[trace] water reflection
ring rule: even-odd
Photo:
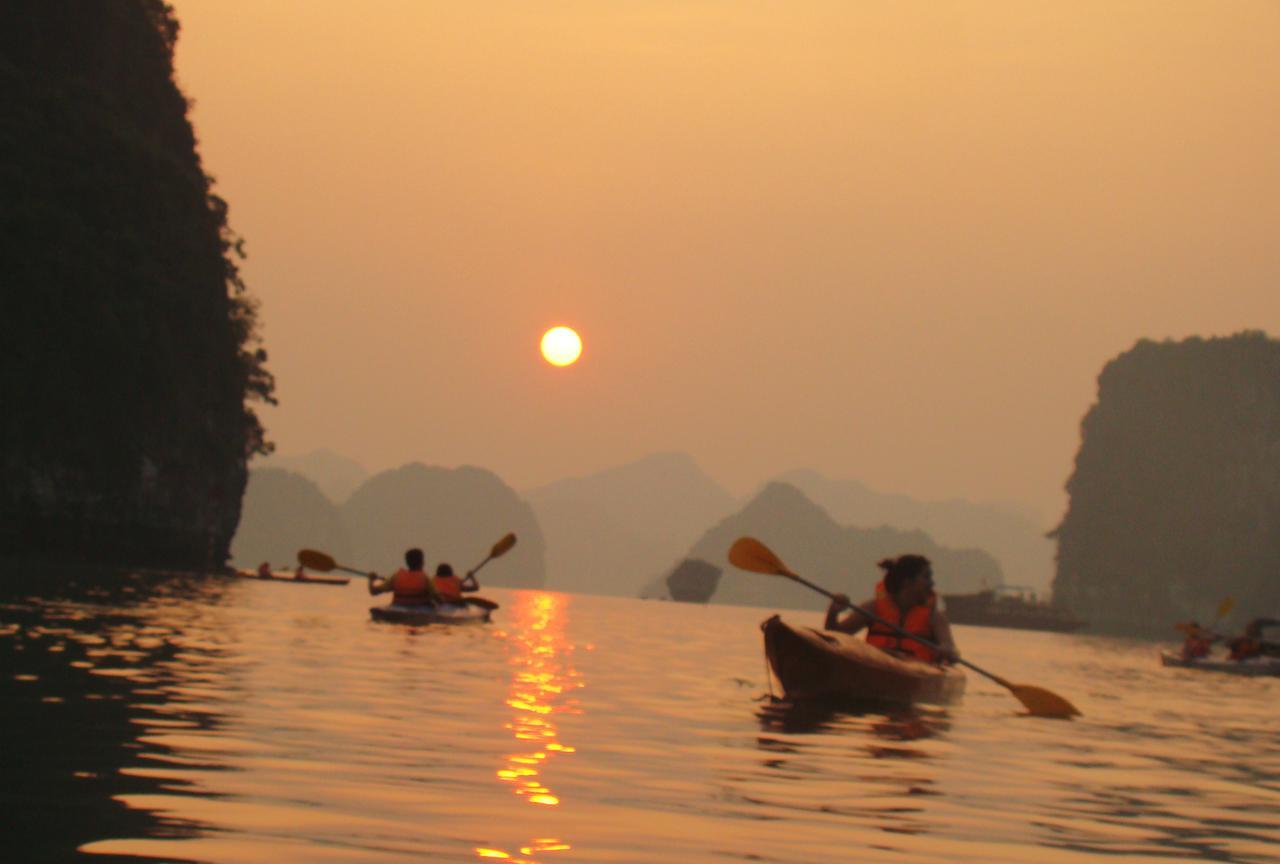
[[[506,704],[516,712],[506,726],[520,746],[518,750],[507,755],[504,767],[497,771],[498,779],[510,785],[513,793],[526,804],[536,807],[555,808],[563,803],[544,776],[552,761],[574,753],[576,749],[561,740],[556,715],[581,712],[578,700],[571,694],[584,684],[571,662],[574,645],[565,636],[566,613],[570,600],[566,595],[542,593],[523,594],[512,611],[513,621],[508,640],[508,661],[514,672]],[[571,850],[571,844],[560,836],[534,837],[514,851],[495,848],[476,848],[475,852],[481,859],[504,859],[520,864],[538,864],[534,856]]]

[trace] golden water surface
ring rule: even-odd
[[[363,587],[302,586],[246,580],[129,578],[111,583],[70,576],[8,590],[0,607],[0,695],[5,703],[1,841],[22,860],[151,860],[214,862],[408,862],[412,861],[609,862],[710,861],[1060,862],[1097,860],[1266,862],[1280,860],[1280,682],[1160,668],[1154,644],[1105,638],[957,627],[966,657],[1014,681],[1038,684],[1070,698],[1085,714],[1072,723],[1024,717],[1008,692],[972,674],[964,701],[954,707],[891,713],[791,707],[770,702],[758,624],[772,610],[675,604],[529,591],[485,591],[503,604],[490,625],[411,628],[370,622]],[[816,613],[792,612],[787,617],[817,624]]]

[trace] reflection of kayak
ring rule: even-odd
[[[274,571],[269,578],[264,578],[258,575],[257,570],[239,569],[234,571],[233,575],[243,578],[261,581],[277,581],[301,584],[346,585],[350,580],[346,577],[312,575],[308,574],[303,579],[296,579],[292,571]]]
[[[1257,657],[1242,661],[1226,659],[1185,659],[1178,653],[1163,651],[1160,654],[1162,666],[1221,672],[1245,676],[1280,676],[1280,658],[1268,657]]]
[[[843,633],[790,625],[775,615],[763,623],[766,656],[787,697],[793,699],[824,698],[901,703],[919,702],[942,703],[954,701],[962,695],[966,677],[958,666],[943,667],[901,657],[867,644],[863,638]]]
[[[437,606],[427,605],[415,606],[391,604],[384,606],[375,606],[370,608],[370,616],[376,621],[421,625],[436,623],[482,623],[490,620],[491,610],[474,604],[444,604]]]

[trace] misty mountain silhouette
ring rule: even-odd
[[[734,510],[735,498],[715,482],[686,453],[657,453],[591,475],[560,480],[525,493],[546,535],[549,588],[574,592],[636,596],[645,582],[671,568],[705,527]]]
[[[254,567],[266,560],[278,570],[297,566],[296,552],[301,548],[320,549],[345,562],[351,550],[339,510],[311,480],[299,474],[277,468],[259,468],[251,470],[242,506],[240,522],[231,546],[231,561],[238,566]]]
[[[841,524],[874,527],[885,525],[901,529],[920,529],[938,542],[959,547],[978,547],[991,554],[999,563],[1007,581],[1044,591],[1050,584],[1054,573],[1056,544],[1045,536],[1046,530],[1029,517],[993,505],[958,499],[939,501],[922,501],[906,496],[875,491],[856,480],[829,478],[811,469],[795,469],[774,479],[794,486],[824,508]]]
[[[875,562],[904,553],[921,553],[932,560],[939,592],[963,592],[1001,583],[1003,577],[998,562],[983,550],[942,548],[923,531],[906,531],[887,527],[871,528],[843,527],[829,513],[792,485],[776,482],[767,484],[742,510],[716,524],[687,552],[686,559],[706,561],[724,570],[710,602],[778,608],[825,609],[827,598],[787,579],[739,571],[727,562],[727,551],[734,540],[743,535],[755,536],[772,548],[796,573],[834,592],[844,592],[857,602],[870,597],[882,574]]]
[[[508,532],[515,532],[520,540],[512,551],[486,567],[479,576],[481,583],[523,588],[542,588],[546,582],[544,536],[531,507],[496,475],[484,469],[467,466],[451,469],[413,463],[377,474],[358,487],[340,509],[351,543],[351,564],[387,575],[403,565],[402,553],[409,547],[422,547],[430,567],[447,560],[460,573],[482,560],[495,542]]]
[[[335,504],[342,504],[369,476],[369,472],[356,461],[328,449],[322,448],[302,454],[285,456],[274,454],[259,461],[253,468],[276,468],[291,471],[312,480]]]

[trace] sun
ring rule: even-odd
[[[578,360],[582,351],[582,341],[578,333],[568,326],[557,326],[548,330],[543,334],[540,345],[542,356],[551,364],[557,366],[569,366]]]

